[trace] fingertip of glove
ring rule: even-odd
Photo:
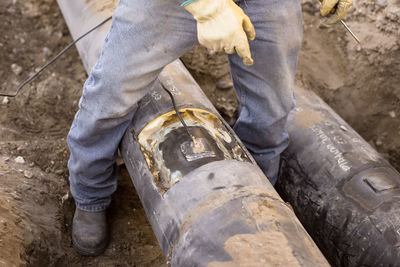
[[[324,19],[319,26],[319,28],[324,29],[332,27],[335,24],[340,21],[341,17],[339,16],[336,13],[334,14],[328,18]]]
[[[254,40],[256,36],[255,32],[254,32],[249,36],[249,40],[252,41]]]
[[[319,28],[322,29],[326,29],[331,27],[333,25],[329,24],[328,24],[324,22],[322,22],[321,24],[320,22]]]
[[[244,65],[249,66],[253,65],[254,62],[252,58],[244,58],[243,61]]]

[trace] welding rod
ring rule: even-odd
[[[361,46],[361,43],[359,39],[357,37],[351,30],[346,23],[342,20],[339,21],[342,23],[342,24],[351,35]]]
[[[351,30],[346,23],[342,20],[339,21],[342,23],[342,24],[355,40],[361,45],[361,42],[360,41],[356,36]],[[336,12],[336,6],[331,9],[330,13],[333,14]],[[318,0],[322,3],[324,1],[322,0]]]

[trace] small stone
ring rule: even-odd
[[[29,179],[31,179],[33,177],[33,173],[31,171],[25,170],[24,172],[24,176]]]
[[[12,196],[14,200],[19,201],[21,201],[21,197],[17,195],[13,194]],[[18,221],[19,218],[17,218],[16,222],[17,224],[21,221]]]
[[[47,56],[49,56],[53,53],[52,52],[48,47],[44,47],[43,49],[43,53]]]
[[[7,103],[8,105],[9,101],[8,97],[4,97],[2,101],[2,104],[6,105]]]
[[[22,71],[23,70],[22,67],[14,63],[14,64],[11,65],[11,67],[12,71],[16,74],[14,75],[19,75]]]
[[[5,159],[4,157],[4,162],[8,162],[10,159],[10,157],[6,157]]]
[[[341,125],[340,128],[341,129],[344,131],[348,131],[348,129],[343,125]]]
[[[223,79],[219,80],[216,84],[216,86],[218,89],[225,90],[233,87],[233,85],[232,81],[226,79]]]
[[[69,199],[69,192],[68,192],[61,198],[61,202],[62,204]]]
[[[25,162],[24,158],[22,156],[18,156],[18,157],[14,159],[15,162],[19,164],[24,164]]]
[[[380,146],[384,143],[379,139],[377,140],[376,140],[375,144],[378,146]]]
[[[61,175],[64,171],[61,169],[59,169],[54,172],[58,175]]]
[[[390,111],[389,114],[389,115],[391,118],[395,118],[396,116],[395,112],[394,111]]]
[[[207,54],[211,56],[213,56],[218,53],[216,51],[211,49],[207,49]]]
[[[386,7],[388,3],[387,4],[387,0],[377,0],[376,2],[379,7],[384,8]]]

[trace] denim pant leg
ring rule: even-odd
[[[298,0],[242,0],[239,4],[255,26],[256,37],[254,41],[250,42],[250,47],[254,63],[251,67],[243,65],[240,58],[235,54],[229,56],[232,77],[240,105],[240,114],[234,130],[252,154],[258,164],[272,183],[274,185],[278,177],[280,154],[288,145],[288,134],[285,126],[288,114],[294,105],[294,96],[293,92],[298,53],[301,45],[302,35],[302,27],[301,8]]]
[[[70,182],[71,192],[79,209],[90,211],[102,211],[109,205],[112,193],[116,190],[117,184],[115,162],[117,155],[117,148],[134,114],[136,103],[145,95],[156,79],[162,68],[192,48],[197,42],[196,25],[191,15],[179,5],[183,1],[175,0],[121,0],[114,14],[112,26],[104,44],[101,56],[92,70],[85,84],[79,107],[68,136],[68,143],[71,154],[68,164],[70,175]]]

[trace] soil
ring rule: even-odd
[[[69,192],[67,162],[69,153],[65,138],[73,119],[86,75],[77,52],[74,48],[61,58],[35,81],[26,87],[17,98],[0,98],[0,266],[162,266],[166,263],[125,167],[121,164],[119,168],[119,186],[109,210],[112,238],[109,247],[102,256],[95,258],[78,256],[71,246],[70,233],[74,204]],[[314,90],[400,171],[400,164],[400,4],[398,0],[354,1],[354,6],[346,18],[347,23],[363,42],[362,47],[358,46],[340,24],[326,31],[319,28],[318,4],[310,0],[302,0],[304,21],[304,37],[296,80],[296,86]],[[1,91],[13,92],[18,84],[42,65],[72,40],[56,2],[52,0],[1,0],[0,5],[1,23],[0,54],[2,60],[0,66],[0,79]],[[229,72],[229,65],[225,55],[208,51],[202,47],[198,46],[183,57],[184,62],[226,120],[232,125],[237,117],[237,102]]]

